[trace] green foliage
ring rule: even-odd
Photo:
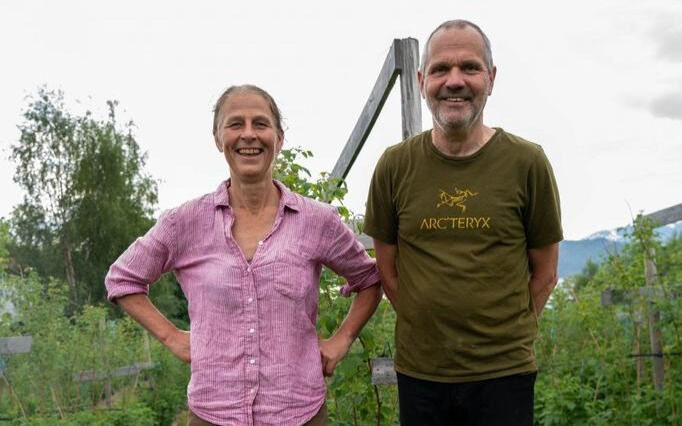
[[[62,93],[41,88],[24,112],[24,122],[18,126],[21,133],[19,141],[11,147],[11,159],[17,164],[14,179],[25,191],[24,200],[13,212],[11,221],[14,243],[11,248],[12,256],[20,267],[31,266],[41,275],[62,278],[69,284],[72,302],[77,306],[90,301],[102,301],[104,296],[103,279],[109,266],[134,238],[147,230],[153,222],[151,218],[157,198],[156,182],[144,171],[146,156],[141,152],[133,134],[133,122],[120,126],[116,121],[116,102],[108,101],[109,115],[105,121],[96,120],[89,111],[81,116],[73,116],[65,108]]]
[[[125,408],[112,411],[82,411],[70,416],[64,418],[54,417],[35,417],[28,419],[17,419],[11,424],[17,426],[129,426],[133,425],[138,426],[155,426],[161,424],[166,425],[171,423],[157,423],[155,412],[145,404],[139,403]]]
[[[565,282],[553,293],[552,302],[540,320],[540,337],[536,344],[539,372],[536,388],[536,423],[543,425],[586,424],[593,425],[643,425],[682,424],[682,357],[674,355],[682,353],[679,329],[679,322],[682,315],[682,301],[672,296],[680,292],[682,241],[678,236],[664,246],[654,239],[652,225],[639,217],[635,221],[630,243],[624,246],[619,254],[610,256],[599,268],[589,267],[578,277]],[[661,312],[660,328],[662,337],[665,368],[664,391],[654,391],[651,376],[651,356],[631,356],[651,353],[646,312],[655,308]],[[639,289],[645,285],[644,259],[652,248],[658,265],[660,296],[639,297]],[[601,292],[608,288],[620,295],[611,306],[604,307],[601,303]],[[638,374],[638,362],[642,369]]]
[[[332,178],[328,173],[323,172],[319,178],[314,182],[309,181],[311,175],[310,171],[296,162],[300,159],[307,159],[313,156],[311,151],[301,149],[299,146],[291,149],[283,149],[277,157],[273,174],[275,179],[279,180],[292,191],[307,197],[324,202],[335,203],[341,203],[347,192],[347,188],[345,183],[342,179]],[[342,205],[338,206],[339,212],[344,218],[348,219],[350,212]]]
[[[17,335],[29,335],[33,337],[32,352],[5,357],[0,397],[0,418],[18,418],[16,424],[39,425],[79,425],[83,424],[122,425],[168,425],[177,412],[185,405],[185,389],[189,376],[189,367],[177,360],[157,342],[150,338],[131,318],[110,319],[106,308],[87,305],[81,311],[69,317],[66,313],[69,296],[67,286],[63,281],[55,279],[44,281],[36,274],[32,272],[24,278],[4,274],[0,277],[1,293],[10,299],[16,310],[16,315],[5,314],[0,320],[0,336]],[[113,369],[151,360],[159,366],[131,377],[110,378],[113,406],[113,410],[107,410],[104,403],[106,380],[80,381],[83,372],[100,372],[106,376]]]
[[[328,380],[328,389],[327,402],[331,425],[359,425],[378,424],[387,425],[394,424],[398,421],[397,406],[397,388],[388,386],[379,387],[371,385],[371,360],[377,357],[392,356],[393,348],[393,331],[395,324],[395,313],[387,301],[383,299],[374,315],[365,327],[345,358],[337,366],[333,377]],[[339,296],[338,290],[345,283],[342,279],[329,270],[324,268],[320,284],[320,303],[318,323],[318,331],[321,336],[328,337],[336,330],[347,313],[352,299]]]

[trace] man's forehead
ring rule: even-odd
[[[452,48],[477,47],[480,52],[483,52],[485,48],[485,43],[482,36],[473,28],[468,26],[456,27],[444,28],[438,31],[433,37],[431,43],[431,49],[436,46],[443,48]]]
[[[433,37],[429,46],[429,64],[441,58],[449,57],[454,55],[458,57],[484,61],[485,55],[485,49],[484,40],[476,30],[470,27],[465,27],[461,28],[454,27],[439,30]]]

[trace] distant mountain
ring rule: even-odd
[[[584,266],[590,258],[594,263],[599,263],[605,259],[609,253],[616,253],[628,240],[625,235],[632,227],[625,227],[612,230],[608,230],[600,231],[580,240],[566,240],[561,242],[560,247],[560,253],[558,271],[559,277],[564,278],[581,272]],[[656,229],[657,236],[663,241],[667,241],[676,234],[682,234],[682,221],[676,223],[663,226]]]

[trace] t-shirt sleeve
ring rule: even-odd
[[[172,269],[175,249],[173,218],[173,211],[168,211],[161,215],[156,224],[143,236],[139,238],[129,246],[111,266],[105,280],[108,301],[115,302],[116,298],[131,294],[143,293],[148,294],[150,285],[158,280],[162,274]]]
[[[563,237],[561,221],[560,202],[557,185],[552,168],[543,150],[539,149],[530,166],[527,179],[527,201],[524,213],[524,223],[528,248],[540,248],[561,241]]]
[[[326,231],[323,263],[339,275],[345,278],[348,282],[340,289],[341,295],[348,296],[353,292],[358,292],[374,285],[378,285],[380,280],[375,260],[369,256],[362,245],[357,239],[354,232],[344,223],[337,212],[330,212],[326,225]]]
[[[397,211],[394,200],[394,190],[390,167],[389,151],[387,150],[380,158],[375,168],[370,185],[366,208],[364,227],[364,233],[376,239],[389,244],[397,244],[398,224]]]

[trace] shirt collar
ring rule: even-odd
[[[299,201],[293,192],[288,189],[284,184],[277,180],[273,179],[274,183],[280,191],[281,198],[280,199],[280,207],[285,206],[295,211],[300,211]],[[228,189],[231,184],[231,180],[229,179],[220,183],[214,194],[214,201],[215,207],[223,206],[231,208]]]

